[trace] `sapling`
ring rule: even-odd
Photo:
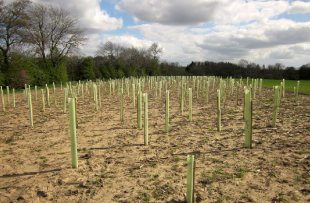
[[[187,189],[186,202],[189,203],[193,203],[194,201],[194,195],[195,173],[195,164],[194,155],[187,155]]]
[[[78,166],[77,146],[76,135],[76,110],[75,99],[73,98],[69,98],[69,105],[70,129],[71,147],[71,154],[72,164],[72,168],[77,168]]]

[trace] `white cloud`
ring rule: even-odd
[[[119,18],[110,17],[108,13],[104,10],[101,10],[100,5],[100,0],[65,0],[67,1],[61,0],[33,0],[33,2],[42,3],[47,3],[59,6],[65,9],[71,13],[75,17],[79,20],[79,25],[81,28],[85,28],[87,33],[92,34],[99,33],[105,31],[116,30],[114,29],[122,28],[123,24],[123,19]]]
[[[288,12],[288,13],[292,14],[301,13],[310,13],[310,2],[297,1],[293,1],[295,2],[292,2],[291,6]]]
[[[143,1],[137,0],[122,0],[116,5],[116,9],[129,13],[136,21],[140,20],[140,21],[170,25],[201,25],[204,23],[212,22],[221,23],[232,23],[237,24],[243,22],[248,22],[256,20],[261,20],[265,18],[271,18],[285,12],[289,9],[289,2],[283,1],[255,1],[251,0],[247,1],[241,0],[195,0],[191,1],[185,0],[172,0],[168,1],[156,0],[147,0]]]

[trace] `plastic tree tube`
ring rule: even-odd
[[[280,97],[279,94],[281,94],[279,90],[279,86],[275,86],[275,91],[274,102],[273,115],[272,126],[275,127],[276,125],[277,114],[280,101]]]
[[[132,91],[133,103],[133,107],[135,110],[135,84],[132,84]]]
[[[189,88],[189,121],[192,121],[192,88]]]
[[[194,156],[195,155],[188,155],[187,158],[187,189],[186,202],[189,203],[193,203],[194,201],[194,179],[195,167],[194,161],[195,163]]]
[[[219,90],[217,90],[217,102],[218,116],[218,130],[220,133],[221,129],[221,107],[220,103],[221,97],[221,91]]]
[[[249,90],[245,90],[245,135],[245,147],[250,148],[252,148],[252,115],[252,111],[251,106],[252,108],[251,101],[251,91]]]
[[[138,122],[138,129],[142,129],[142,93],[140,90],[138,93],[138,102],[137,109],[138,107],[137,112],[138,116],[137,114]]]
[[[8,106],[10,106],[10,93],[9,86],[6,86],[7,90],[7,94]]]
[[[43,108],[43,112],[45,112],[45,106],[44,95],[44,91],[45,90],[41,89],[42,99]]]
[[[63,111],[65,114],[66,110],[66,102],[67,98],[66,100],[67,96],[67,88],[64,88],[64,102]]]
[[[13,88],[12,92],[13,90],[13,107],[15,107],[15,89]]]
[[[75,99],[73,98],[69,98],[69,105],[70,129],[71,147],[71,152],[72,164],[72,168],[77,168],[78,166],[77,146],[76,135],[76,114]]]
[[[120,120],[123,121],[123,88],[121,88],[120,99]]]
[[[37,86],[35,84],[35,99],[37,102]]]
[[[144,106],[145,104],[144,109],[144,144],[147,145],[148,145],[148,98],[147,93],[142,94],[144,95]]]
[[[31,96],[31,92],[29,92],[28,95],[28,100],[29,108],[30,122],[30,126],[33,127],[33,116],[32,105]]]
[[[49,96],[49,89],[46,85],[46,89],[47,101],[48,107],[50,107]]]
[[[53,82],[53,87],[54,101],[54,106],[56,107],[57,104],[56,99],[56,89],[54,84]]]
[[[1,90],[1,95],[3,108],[3,111],[5,111],[5,103],[4,99],[3,90]]]
[[[166,101],[165,105],[166,103],[166,107],[165,122],[165,130],[168,134],[169,130],[169,90],[166,90]]]

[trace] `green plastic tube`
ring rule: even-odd
[[[15,107],[15,89],[13,88],[12,92],[13,90],[13,107]]]
[[[31,92],[29,92],[28,95],[28,100],[29,108],[30,122],[30,126],[33,127],[33,116],[32,105],[31,96]]]
[[[279,86],[275,86],[275,90],[274,103],[273,113],[272,126],[275,127],[276,125],[277,114],[280,101],[280,95],[278,94],[281,94],[279,90]]]
[[[192,121],[192,88],[189,88],[189,121]]]
[[[169,131],[169,90],[166,90],[166,104],[165,102],[166,106],[165,104],[166,109],[165,120],[165,132],[168,133]]]
[[[9,86],[6,86],[7,90],[7,94],[8,106],[10,106],[10,93]]]
[[[5,111],[5,103],[4,99],[3,90],[1,90],[1,95],[3,108],[3,111]],[[27,101],[28,101],[28,100],[27,99]]]
[[[144,144],[147,145],[148,145],[148,97],[147,93],[144,93]]]
[[[45,90],[41,89],[42,99],[42,105],[43,103],[42,108],[43,106],[43,112],[45,112],[45,104],[44,95],[44,91]]]
[[[245,147],[250,148],[252,148],[252,113],[251,96],[251,91],[249,90],[245,90]]]
[[[138,107],[137,111],[138,125],[138,129],[142,129],[142,93],[140,90],[138,93],[138,102],[137,109]]]
[[[64,102],[63,111],[65,114],[66,110],[67,96],[67,88],[64,88]],[[44,98],[43,97],[43,99],[44,99]]]
[[[121,88],[120,99],[120,121],[123,121],[123,88]]]
[[[217,91],[217,102],[218,116],[218,130],[220,133],[221,129],[221,102],[220,104],[221,96],[221,92],[219,88]]]
[[[35,84],[35,99],[37,102],[37,86]]]
[[[195,164],[194,155],[188,155],[187,158],[187,189],[186,202],[189,203],[193,203],[194,201],[194,182]]]
[[[70,129],[71,147],[71,154],[72,164],[72,168],[78,168],[78,161],[77,148],[76,131],[76,114],[75,99],[73,98],[69,98],[69,105]]]

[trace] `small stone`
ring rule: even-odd
[[[38,191],[37,194],[39,197],[47,197],[48,196],[46,192],[44,191]]]

